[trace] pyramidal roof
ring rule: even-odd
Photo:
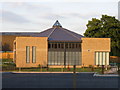
[[[81,35],[71,31],[64,28],[61,27],[63,26],[59,23],[58,19],[53,26],[53,27],[39,33],[32,36],[39,37],[48,37],[48,40],[51,41],[73,41],[71,42],[76,41],[78,42],[81,41],[81,37],[84,37]]]
[[[58,20],[54,23],[53,27],[62,27]]]

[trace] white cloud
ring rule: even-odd
[[[8,22],[6,21],[14,23],[18,23],[23,24],[21,23],[26,23],[31,22],[25,18],[24,17],[9,11],[2,11],[4,10],[0,11],[1,14],[2,12],[1,16],[2,14],[2,21],[4,22]]]
[[[57,2],[58,0],[54,1],[56,2],[43,1],[39,2],[18,2],[12,2],[8,3],[8,2],[3,3],[3,5],[2,9],[5,11],[3,17],[2,17],[5,22],[3,26],[4,26],[3,30],[8,31],[16,31],[14,30],[21,31],[39,31],[39,32],[52,27],[52,26],[57,19],[59,20],[64,28],[69,28],[67,29],[72,30],[79,33],[84,33],[84,32],[86,29],[86,25],[88,21],[95,17],[95,18],[99,18],[102,14],[106,14],[110,15],[118,17],[117,16],[117,3],[107,2],[107,0],[105,1],[106,3],[102,0],[104,2],[100,3],[96,2],[93,3],[83,2],[87,0],[78,0],[81,2],[78,2],[74,0],[70,0],[70,2],[67,0],[65,2],[62,0],[58,2]],[[99,0],[95,0],[97,1]]]
[[[1,2],[118,2],[120,0],[1,0]]]

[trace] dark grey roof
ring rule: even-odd
[[[77,42],[81,41],[81,39],[83,36],[72,31],[68,30],[64,28],[63,29],[61,25],[58,21],[58,19],[53,26],[52,28],[46,30],[39,33],[40,32],[4,32],[0,33],[0,34],[5,35],[15,35],[26,36],[41,37],[48,37],[48,40],[51,41],[77,41]]]
[[[0,35],[11,35],[24,36],[31,36],[36,34],[40,32],[0,32]]]
[[[53,27],[44,31],[34,35],[32,36],[39,37],[48,37],[48,40],[51,41],[81,41],[81,37],[84,37],[81,35],[71,31],[64,28],[62,28],[62,26],[60,24],[58,21],[56,21],[55,25],[54,23]],[[59,24],[57,24],[59,26],[55,26],[56,24],[57,23],[59,23]]]

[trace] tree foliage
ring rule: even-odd
[[[5,43],[6,44],[2,45],[2,51],[11,51],[10,48],[9,44]]]
[[[120,21],[114,17],[113,16],[103,15],[102,16],[100,19],[92,18],[91,22],[90,20],[89,22],[88,20],[87,29],[84,34],[85,37],[89,37],[104,38],[111,38],[111,55],[118,56],[120,56]]]

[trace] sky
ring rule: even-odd
[[[40,32],[52,27],[52,26],[55,22],[57,20],[61,23],[62,27],[70,30],[83,35],[83,34],[87,28],[86,25],[90,19],[91,20],[93,18],[101,18],[101,16],[107,14],[105,15],[116,16],[114,17],[118,18],[118,1],[120,0],[99,0],[101,1],[95,0],[35,0],[37,1],[29,0],[23,0],[25,1],[20,0],[19,2],[17,1],[11,0],[11,2],[9,2],[6,0],[0,2],[0,28],[1,28],[0,32]]]

